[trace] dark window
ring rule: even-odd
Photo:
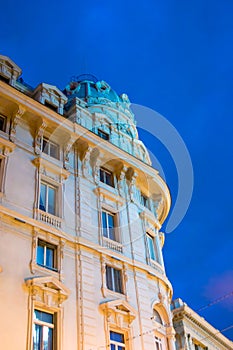
[[[53,215],[56,215],[56,201],[57,189],[54,187],[48,184],[42,182],[40,188],[40,198],[39,209],[49,213]]]
[[[58,144],[55,143],[48,139],[44,137],[42,143],[42,152],[43,152],[47,154],[52,157],[56,158],[57,160],[59,157],[59,148]]]
[[[125,343],[124,334],[113,331],[110,331],[110,350],[121,350],[125,349]]]
[[[98,130],[98,136],[99,136],[103,139],[108,141],[109,139],[109,134],[99,129]]]
[[[9,84],[10,80],[10,79],[5,77],[1,75],[0,76],[0,80],[8,84]]]
[[[115,292],[117,292],[123,294],[122,275],[122,271],[118,269],[116,269],[110,266],[106,266],[106,282],[107,288]]]
[[[57,271],[57,246],[51,244],[39,239],[38,241],[37,250],[36,260],[38,265]]]
[[[47,101],[45,101],[44,104],[45,106],[56,112],[58,112],[58,108],[49,102]]]
[[[112,172],[109,171],[103,168],[100,168],[100,181],[110,186],[114,187],[114,180]]]
[[[149,200],[149,198],[145,195],[141,193],[141,201],[142,205],[149,209],[150,209]]]
[[[53,314],[45,312],[38,310],[34,309],[33,332],[33,350],[51,350],[56,349],[56,344],[54,337],[56,333],[56,329],[55,314]]]
[[[116,220],[115,215],[108,212],[102,211],[102,220],[103,236],[112,240],[116,240],[116,229],[115,224]]]
[[[0,130],[5,132],[6,126],[6,117],[1,115],[0,116]]]

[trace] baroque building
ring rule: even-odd
[[[172,287],[166,275],[162,252],[164,237],[161,227],[169,212],[171,199],[167,185],[152,166],[148,152],[143,143],[139,140],[133,113],[130,109],[130,102],[126,94],[118,95],[107,83],[89,75],[72,79],[63,92],[55,86],[43,83],[34,88],[25,83],[21,77],[21,69],[8,57],[0,55],[0,311],[0,343],[7,350],[99,350],[103,349],[120,350],[175,350],[175,333],[172,321],[173,315],[170,307],[172,299]],[[178,349],[183,347],[182,339],[178,337]]]
[[[26,84],[21,77],[21,69],[8,57],[0,56],[0,159],[1,171],[0,206],[1,224],[0,247],[1,315],[0,319],[1,343],[8,349],[46,350],[77,349],[93,350],[110,348],[112,350],[175,349],[174,336],[170,306],[172,295],[172,287],[166,276],[162,253],[164,236],[160,229],[170,209],[170,196],[168,188],[156,170],[152,168],[150,158],[144,145],[138,138],[134,117],[127,94],[119,96],[105,81],[97,81],[93,76],[83,76],[70,82],[62,92],[55,86],[43,83],[34,88]]]
[[[233,350],[233,343],[223,335],[220,331],[216,329],[211,325],[202,317],[201,317],[185,303],[179,298],[172,301],[171,307],[173,314],[173,324],[175,329],[176,335],[176,349],[179,350],[185,349],[190,350]]]

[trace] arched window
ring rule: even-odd
[[[161,317],[158,311],[154,309],[153,310],[153,317],[154,321],[155,321],[161,324],[162,326],[163,324],[163,322]]]

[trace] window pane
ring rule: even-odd
[[[40,202],[39,209],[45,211],[46,211],[46,188],[47,186],[42,183],[41,182],[40,191]]]
[[[114,270],[114,277],[115,291],[119,293],[122,293],[122,278],[121,271],[116,269],[112,269]]]
[[[52,268],[56,267],[54,265],[54,249],[49,247],[47,247],[46,250],[46,266]]]
[[[108,289],[113,290],[112,272],[112,268],[110,266],[106,266],[106,284]]]
[[[107,223],[107,214],[106,212],[102,212],[102,224],[103,232],[103,236],[108,238],[108,234]]]
[[[53,329],[45,326],[43,328],[43,350],[53,350]]]
[[[113,340],[118,342],[124,344],[124,336],[123,334],[111,331],[110,332],[110,340]]]
[[[34,310],[34,318],[35,320],[39,320],[47,323],[53,324],[53,314],[48,313],[38,310]]]
[[[55,215],[55,189],[51,187],[48,187],[48,213]]]
[[[51,157],[58,158],[58,145],[54,144],[55,143],[50,143],[50,155]]]
[[[42,326],[35,324],[34,323],[33,330],[33,350],[41,350],[42,338]]]
[[[105,173],[101,168],[100,170],[100,180],[101,182],[105,182]]]
[[[105,174],[106,178],[106,184],[111,185],[109,186],[113,186],[113,178],[111,173],[106,172]]]
[[[49,154],[49,143],[47,139],[43,138],[42,147],[42,152],[47,153],[45,154]]]
[[[110,344],[110,348],[111,350],[115,350],[116,348],[114,344]]]
[[[114,220],[114,216],[110,214],[106,214],[108,215],[108,222],[109,234],[109,238],[113,240],[117,240],[115,238],[115,233]]]
[[[43,246],[39,244],[38,243],[37,250],[37,263],[41,265],[44,265],[44,246]]]
[[[153,238],[149,235],[147,233],[147,239],[149,251],[150,258],[154,260],[156,260],[154,245],[154,243]]]

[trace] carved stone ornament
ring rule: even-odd
[[[86,151],[84,156],[82,160],[82,173],[84,177],[89,178],[90,174],[90,161],[91,153],[93,148],[89,146]]]
[[[41,124],[38,128],[35,135],[35,139],[34,143],[35,149],[35,154],[40,155],[41,151],[41,147],[43,135],[45,130],[47,126],[47,123],[43,120]]]
[[[101,162],[101,159],[98,158],[95,163],[93,170],[93,173],[95,184],[98,185],[100,180],[99,178],[99,174]]]
[[[25,112],[25,108],[19,105],[18,108],[18,109],[13,115],[11,119],[10,130],[10,132],[9,137],[10,141],[15,142],[16,132],[16,126],[17,126],[20,119],[22,117]]]
[[[138,174],[134,173],[131,179],[129,186],[129,192],[130,200],[133,202],[137,201],[136,200],[136,181],[137,175]]]
[[[125,167],[124,165],[120,173],[118,180],[118,187],[119,193],[122,197],[124,196],[125,182],[125,176],[127,169],[126,165]]]
[[[64,168],[67,170],[69,170],[70,166],[69,165],[69,161],[70,161],[69,157],[72,147],[74,144],[76,140],[76,138],[71,137],[67,143],[66,144],[64,148]]]
[[[30,294],[35,301],[42,303],[46,306],[56,307],[60,307],[63,302],[67,299],[70,293],[69,289],[60,281],[56,277],[47,276],[45,277],[36,277],[25,279],[25,283],[29,290]]]
[[[101,310],[109,320],[110,318],[112,322],[114,319],[116,324],[120,321],[122,327],[129,327],[132,322],[136,317],[137,313],[135,309],[126,301],[121,299],[116,299],[118,300],[108,301],[104,302],[100,304],[100,308]]]

